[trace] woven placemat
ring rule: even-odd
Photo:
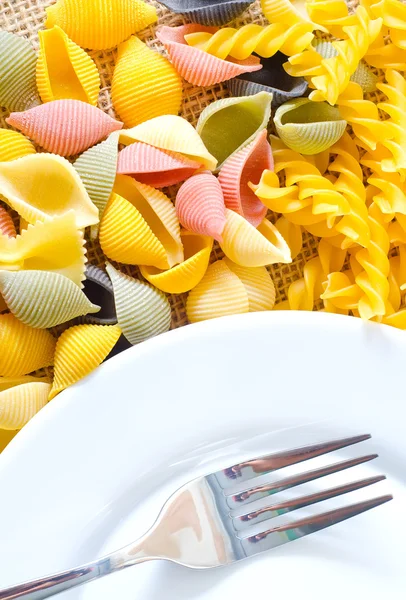
[[[54,3],[54,0],[0,0],[0,29],[22,36],[30,40],[36,49],[38,49],[38,30],[43,28],[45,19],[45,8]],[[292,282],[302,276],[305,262],[317,254],[318,239],[305,232],[302,251],[290,265],[276,265],[269,267],[276,289],[276,303],[286,299],[289,286]],[[222,84],[208,88],[197,87],[184,82],[182,116],[195,125],[202,110],[212,101],[229,96],[226,87]],[[111,101],[110,89],[116,54],[115,50],[89,52],[96,63],[101,76],[102,86],[99,97],[99,107],[112,116],[116,116]],[[158,14],[158,23],[137,35],[149,45],[165,55],[164,48],[156,38],[155,31],[157,24],[162,25],[176,26],[186,22],[181,16],[173,14],[163,6],[153,0],[145,0],[156,6]],[[187,324],[185,305],[187,294],[170,296],[172,311],[172,328]],[[256,0],[234,24],[238,27],[246,23],[267,24],[261,12],[260,1]],[[98,243],[87,240],[88,261],[103,268],[105,259]],[[138,268],[120,264],[120,269],[136,277],[140,277]],[[5,109],[0,108],[0,126],[6,128],[5,118],[9,115]],[[212,261],[222,257],[222,251],[215,245],[212,255]],[[176,187],[165,190],[172,199],[175,195]],[[349,3],[353,7],[358,3],[354,0]],[[276,215],[270,214],[271,220],[275,221]]]

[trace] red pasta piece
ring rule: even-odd
[[[12,219],[9,213],[4,207],[0,206],[0,233],[9,237],[16,237],[16,232],[14,224]]]
[[[117,172],[119,174],[131,175],[141,182],[156,188],[160,188],[178,183],[190,177],[201,165],[197,162],[190,159],[178,153],[160,149],[141,142],[135,142],[122,150],[119,154]]]
[[[248,185],[249,182],[258,183],[264,170],[273,170],[273,157],[271,147],[267,139],[267,130],[263,129],[251,143],[231,156],[224,164],[219,173],[218,179],[222,188],[226,207],[236,212],[245,218],[256,228],[265,217],[267,209]]]
[[[45,149],[50,152],[64,156],[71,156],[82,152],[100,141],[112,132],[121,129],[123,124],[92,105],[78,100],[63,99],[50,102],[33,108],[23,112],[13,112],[6,120],[8,124],[17,128]]]
[[[175,68],[184,79],[193,85],[210,86],[230,79],[244,73],[260,70],[262,66],[258,57],[252,56],[244,60],[238,60],[231,58],[224,60],[216,57],[186,43],[184,36],[191,33],[198,32],[214,33],[219,29],[195,24],[189,24],[177,27],[162,26],[156,33],[157,37],[165,47]]]
[[[222,242],[222,233],[226,222],[224,200],[221,187],[216,177],[206,170],[205,172],[194,175],[187,180],[181,187],[178,192],[176,198],[175,206],[179,221],[188,230],[198,234],[210,236],[218,241]]]

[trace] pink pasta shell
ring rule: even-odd
[[[64,99],[46,103],[23,112],[13,112],[6,120],[8,124],[17,128],[45,149],[50,152],[64,156],[71,156],[82,152],[100,141],[112,132],[121,129],[124,124],[112,118],[101,110],[87,103],[78,100]]]
[[[0,234],[5,235],[9,237],[16,237],[16,231],[13,220],[8,212],[4,207],[0,206]]]
[[[177,27],[162,26],[157,31],[156,35],[165,47],[175,68],[184,79],[193,85],[210,86],[230,79],[244,73],[260,70],[262,66],[258,57],[253,56],[241,61],[230,58],[225,60],[216,57],[186,43],[184,36],[190,33],[199,32],[205,32],[214,33],[219,29],[195,24],[189,24]]]
[[[119,154],[117,170],[118,174],[130,175],[136,178],[140,182],[156,188],[160,188],[178,183],[190,177],[201,165],[197,162],[190,159],[178,153],[160,149],[141,142],[135,142],[123,149]]]
[[[216,177],[208,171],[191,176],[181,187],[177,193],[175,206],[179,221],[188,230],[198,234],[210,236],[218,241],[222,242],[222,233],[226,222],[224,200],[221,187]]]
[[[263,129],[251,143],[233,155],[225,162],[218,175],[218,179],[222,188],[226,207],[236,212],[245,218],[256,228],[265,217],[267,209],[249,186],[248,183],[258,183],[264,170],[273,170],[273,159],[272,150],[267,138],[267,130]]]

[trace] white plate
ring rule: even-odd
[[[146,563],[58,596],[65,599],[106,600],[213,600],[281,597],[291,599],[357,598],[403,600],[406,586],[405,552],[406,462],[405,409],[406,333],[356,319],[325,314],[277,312],[231,317],[177,330],[133,348],[108,361],[94,374],[56,398],[21,432],[0,457],[0,585],[4,586],[88,561],[133,539],[149,527],[165,497],[180,484],[196,475],[262,452],[356,433],[371,432],[373,439],[320,460],[324,462],[377,451],[380,459],[306,486],[306,491],[383,472],[389,480],[316,507],[313,512],[376,495],[394,493],[395,500],[360,516],[229,568],[199,572],[163,562]]]

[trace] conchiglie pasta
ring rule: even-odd
[[[61,99],[73,99],[97,105],[100,83],[100,77],[96,65],[87,53],[70,39],[60,27],[56,26],[51,29],[38,31],[40,46],[36,70],[36,77],[38,90],[43,102],[48,102]]]
[[[4,314],[0,316],[0,347],[8,350],[0,352],[0,376],[9,377],[24,375],[32,372],[43,367],[49,366],[53,364],[54,353],[55,349],[55,339],[48,331],[36,329],[23,324],[13,314]]]
[[[118,55],[114,71],[111,90],[114,107],[127,127],[132,127],[160,115],[175,114],[179,113],[182,97],[182,84],[179,76],[169,61],[156,51],[151,49],[136,36],[132,36],[129,40],[122,43],[118,49]]]
[[[86,268],[86,278],[84,282],[83,292],[86,296],[93,304],[100,305],[100,311],[95,314],[88,313],[80,318],[78,322],[90,324],[113,325],[117,323],[117,318],[114,300],[114,296],[113,287],[110,279],[106,272],[100,268],[89,263]]]
[[[205,275],[198,285],[190,292],[187,300],[186,309],[188,320],[193,323],[223,316],[247,313],[249,310],[249,301],[247,292],[244,285],[237,275],[230,270],[224,261],[217,261],[209,266]]]
[[[11,130],[0,128],[0,162],[11,161],[24,156],[32,154],[35,154],[35,149],[33,145],[25,136],[18,132]]]
[[[0,428],[8,430],[13,430],[20,429],[38,412],[48,403],[48,396],[51,388],[51,384],[43,382],[31,382],[22,384],[7,390],[0,392]]]
[[[233,211],[226,209],[226,224],[223,233],[223,240],[220,245],[227,257],[241,266],[250,267],[256,267],[268,265],[281,262],[286,263],[291,262],[290,250],[287,244],[277,229],[268,221],[265,218],[256,229],[247,221],[242,217]]]
[[[171,322],[171,308],[168,300],[164,294],[155,288],[116,270],[112,265],[107,264],[106,268],[113,285],[118,324],[127,340],[133,345],[165,332],[169,330]]]
[[[112,48],[124,40],[133,33],[143,29],[157,20],[155,7],[140,0],[59,0],[54,4],[46,9],[47,15],[45,26],[49,28],[57,25],[63,29],[75,43],[82,47],[96,50]]]
[[[44,329],[53,327],[76,317],[90,313],[95,313],[99,311],[100,307],[91,303],[77,285],[67,278],[57,273],[31,270],[33,271],[0,271],[0,292],[10,311],[23,323],[32,327]]]
[[[225,3],[220,0],[193,0],[186,3],[182,0],[164,0],[162,3],[174,13],[179,13],[187,17],[191,22],[212,26],[222,25],[233,20],[238,16],[251,4],[250,0],[227,0]]]
[[[92,203],[80,178],[70,163],[62,157],[43,153],[39,153],[13,161],[0,163],[0,192],[8,204],[19,213],[21,217],[29,223],[34,223],[38,221],[45,221],[73,210],[75,215],[78,228],[82,228],[98,223],[98,208]]]
[[[180,229],[173,204],[162,192],[140,183],[129,177],[118,175],[114,191],[105,209],[100,228],[100,242],[103,250],[108,257],[114,260],[128,264],[141,264],[153,266],[163,269],[169,268],[183,260],[183,250],[180,238]]]
[[[16,237],[16,231],[13,220],[7,210],[0,205],[0,233],[5,236],[12,237]]]
[[[149,266],[140,266],[141,274],[152,284],[159,289],[165,292],[175,294],[180,294],[188,291],[194,288],[200,281],[203,277],[207,269],[213,244],[212,238],[200,235],[187,231],[182,231],[181,236],[184,249],[184,261],[168,270],[162,270]]]
[[[54,380],[49,396],[49,400],[53,399],[60,392],[83,378],[99,366],[112,350],[121,334],[120,328],[115,325],[108,326],[85,324],[72,327],[63,332],[57,341],[54,364]]]
[[[275,301],[275,289],[274,284],[270,275],[265,267],[243,267],[234,263],[229,259],[225,257],[224,262],[231,271],[236,274],[245,287],[247,293],[249,304],[249,311],[253,312],[270,310],[274,307]]]

